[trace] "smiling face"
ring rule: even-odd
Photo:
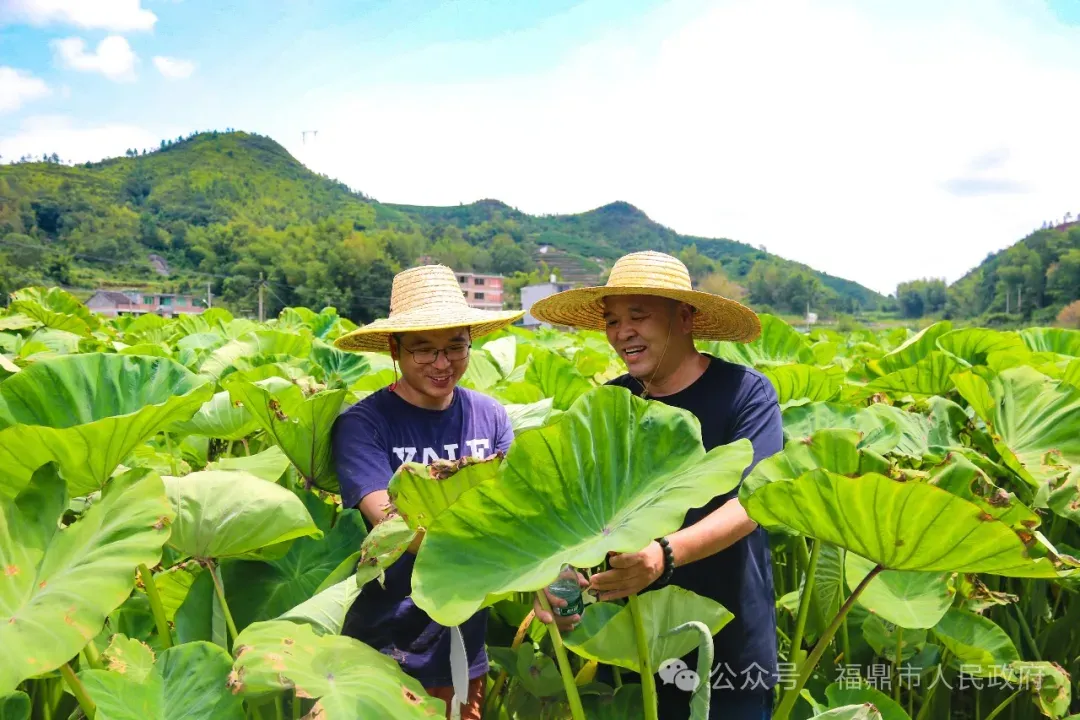
[[[606,333],[609,342],[626,364],[629,374],[639,379],[660,378],[666,376],[669,370],[677,367],[694,348],[692,339],[693,315],[690,306],[670,299],[644,295],[610,296],[604,300]]]
[[[466,327],[422,332],[406,333],[391,339],[391,354],[400,364],[401,380],[398,386],[398,393],[410,403],[429,409],[442,409],[450,405],[454,389],[468,367],[468,349],[471,335]],[[432,363],[429,358],[436,350],[440,350]]]

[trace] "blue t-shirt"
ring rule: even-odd
[[[778,679],[775,601],[770,547],[767,532],[760,526],[744,538],[716,554],[674,570],[670,583],[717,601],[733,613],[735,618],[714,636],[713,691],[743,691],[771,689]],[[761,460],[783,450],[783,429],[777,394],[769,380],[756,370],[709,356],[711,362],[702,376],[682,392],[650,399],[690,411],[699,421],[705,450],[746,438],[752,441],[753,461],[744,476]],[[739,494],[736,488],[701,507],[688,510],[683,527],[693,525]],[[644,387],[630,375],[623,375],[610,382],[640,395]],[[675,689],[671,706],[687,706],[686,693]],[[690,668],[696,668],[696,652],[684,658]],[[657,684],[662,693],[676,687]],[[716,699],[711,706],[723,708]]]
[[[489,396],[458,387],[449,408],[436,412],[410,404],[388,388],[379,390],[340,414],[332,430],[332,450],[345,508],[356,506],[369,492],[386,489],[393,474],[404,461],[428,464],[436,459],[453,460],[469,455],[481,459],[497,452],[506,452],[513,438],[512,426],[504,408]],[[415,555],[407,553],[385,571],[385,589],[377,581],[367,584],[347,613],[342,633],[360,640],[397,660],[404,671],[427,687],[452,685],[450,666],[450,630],[436,623],[411,600],[411,576]],[[485,641],[488,611],[481,611],[460,626],[466,648],[470,678],[480,677],[488,671]]]

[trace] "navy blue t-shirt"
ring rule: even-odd
[[[436,459],[453,460],[468,456],[483,458],[508,449],[513,437],[513,428],[504,408],[493,399],[478,392],[458,387],[449,408],[437,412],[412,405],[385,387],[340,414],[332,430],[332,450],[345,508],[356,506],[369,492],[386,489],[393,474],[404,461],[428,464]],[[449,629],[437,624],[411,600],[411,575],[416,556],[408,552],[385,571],[385,589],[376,580],[366,585],[346,615],[342,633],[365,643],[396,659],[404,671],[427,687],[451,686]],[[489,671],[485,647],[487,610],[481,611],[461,625],[471,678],[481,677]]]
[[[771,557],[767,532],[759,526],[752,533],[719,553],[675,569],[670,583],[717,601],[734,614],[734,618],[714,636],[713,698],[723,690],[745,691],[771,689],[778,679],[775,602]],[[783,430],[777,394],[769,380],[756,370],[710,356],[710,365],[699,379],[679,393],[650,399],[687,410],[698,418],[706,451],[747,437],[753,445],[753,462],[744,475],[759,461],[783,449]],[[738,487],[703,506],[688,510],[683,527],[693,525],[738,495]],[[631,376],[623,375],[609,383],[627,388],[640,396],[644,386]],[[672,703],[688,704],[687,693],[676,690]],[[691,669],[696,668],[696,651],[683,659]],[[658,691],[671,690],[658,683]]]

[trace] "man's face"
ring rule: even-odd
[[[444,398],[450,395],[468,367],[468,350],[470,335],[467,329],[461,328],[401,334],[398,340],[400,344],[394,347],[394,354],[399,363],[403,380],[415,391],[430,398]],[[436,349],[440,351],[432,362]]]
[[[629,373],[636,378],[647,378],[653,375],[660,363],[662,354],[665,360],[674,360],[672,346],[678,338],[692,329],[692,317],[687,309],[675,301],[664,298],[644,296],[613,296],[605,299],[605,320],[607,337],[609,342],[626,364]],[[665,356],[665,346],[669,341],[669,332],[671,344]]]

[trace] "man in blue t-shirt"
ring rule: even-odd
[[[614,265],[606,287],[573,289],[541,300],[530,308],[531,315],[546,322],[602,331],[626,364],[629,373],[611,381],[641,396],[690,411],[699,419],[705,450],[747,437],[753,445],[753,464],[783,449],[781,417],[775,388],[759,371],[698,352],[694,339],[748,342],[760,335],[760,324],[753,312],[735,301],[693,290],[687,268],[674,257],[653,251],[626,255]],[[671,583],[720,602],[735,616],[714,638],[714,668],[696,668],[696,652],[681,659],[711,684],[710,718],[759,720],[771,716],[774,687],[778,679],[775,607],[770,549],[766,531],[751,520],[737,499],[737,488],[699,508],[688,508],[682,528],[638,552],[611,556],[608,570],[591,576],[590,587],[600,600],[614,600]],[[659,717],[669,720],[688,717],[689,694],[673,684],[658,681]],[[551,622],[551,614],[537,609],[541,621]],[[565,601],[552,597],[552,602],[561,606]]]
[[[359,507],[370,528],[386,518],[389,502],[387,486],[395,471],[405,462],[429,464],[435,460],[455,460],[469,456],[481,459],[507,450],[514,436],[506,410],[492,398],[457,386],[468,366],[471,341],[506,326],[521,316],[520,312],[489,312],[468,307],[452,270],[441,266],[427,266],[404,271],[394,278],[390,315],[342,337],[335,343],[341,349],[389,352],[400,369],[400,380],[376,392],[340,414],[332,430],[333,455],[344,507]],[[453,691],[450,663],[451,631],[435,622],[411,601],[411,576],[419,540],[385,572],[385,587],[374,581],[366,585],[347,613],[342,632],[391,656],[432,695],[446,701],[448,718]],[[470,680],[467,698],[460,698],[462,720],[479,720],[488,666],[485,645],[487,610],[477,613],[460,627],[465,645]]]

